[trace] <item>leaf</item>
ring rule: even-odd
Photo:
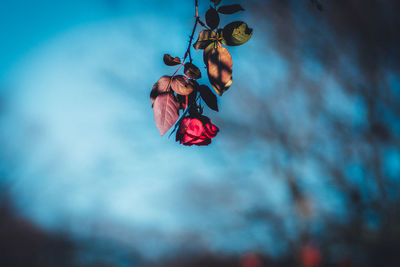
[[[210,0],[210,2],[212,2],[216,5],[220,4],[221,0]]]
[[[177,65],[181,63],[181,61],[179,57],[175,57],[175,58],[168,54],[164,54],[163,60],[165,64],[169,66],[173,66]]]
[[[207,62],[206,64],[208,73],[208,77],[211,84],[216,93],[220,96],[227,90],[228,90],[232,83],[232,59],[230,54],[228,50],[220,45],[217,46],[219,47],[211,49],[209,53],[206,56]]]
[[[216,33],[214,31],[208,30],[203,30],[199,33],[199,37],[195,44],[192,46],[197,50],[206,48],[210,43],[214,41],[216,37]]]
[[[153,107],[154,116],[156,125],[161,135],[164,135],[175,123],[179,117],[179,103],[175,99],[174,95],[171,92],[166,94],[160,95],[155,99]]]
[[[236,46],[241,45],[245,43],[251,38],[253,31],[253,29],[249,28],[247,24],[245,22],[239,21],[235,21],[225,26],[223,30],[223,39],[222,43],[229,46]]]
[[[199,88],[200,95],[209,108],[215,111],[218,111],[217,97],[216,96],[207,85],[201,85]]]
[[[201,72],[199,68],[193,64],[188,62],[184,64],[184,74],[188,77],[192,79],[200,79],[201,77]]]
[[[179,102],[181,110],[186,108],[186,104],[188,105],[192,105],[196,100],[197,93],[199,86],[199,84],[194,80],[189,80],[189,82],[194,89],[192,93],[191,93],[187,96],[177,94],[176,96],[177,98],[178,103]],[[186,99],[187,97],[187,101]]]
[[[171,83],[171,87],[177,94],[182,95],[189,95],[194,90],[193,86],[189,83],[187,82],[187,78],[182,75],[178,75],[174,77],[173,76]]]
[[[188,105],[193,105],[196,101],[197,94],[199,86],[200,85],[196,82],[198,81],[193,80],[189,80],[189,84],[195,89],[193,91],[190,95],[189,93],[188,100]]]
[[[218,8],[218,11],[219,13],[227,15],[236,13],[242,11],[244,11],[244,8],[239,4],[235,4],[231,5],[227,5],[221,6]]]
[[[156,98],[158,96],[162,94],[165,94],[170,91],[171,80],[171,76],[163,76],[153,85],[152,90],[150,94],[150,97],[152,105],[153,105]]]
[[[207,64],[207,60],[208,62],[207,56],[211,50],[212,51],[215,47],[216,49],[219,45],[219,42],[218,41],[215,41],[211,42],[205,49],[204,47],[203,54],[203,60],[205,64],[206,66]]]
[[[207,25],[213,30],[219,26],[220,20],[219,16],[217,12],[214,8],[210,7],[208,11],[207,11],[205,16]]]
[[[197,81],[193,79],[191,79],[187,82],[189,82],[189,84],[191,84],[195,91],[199,88],[199,85]]]

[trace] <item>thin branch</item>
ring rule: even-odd
[[[178,68],[174,73],[172,76],[176,76],[175,75],[184,64],[188,56],[189,56],[189,60],[191,64],[192,63],[191,50],[191,48],[194,36],[197,26],[197,25],[199,22],[200,21],[198,13],[198,0],[195,0],[195,21],[193,29],[190,37],[188,46],[183,58],[182,62]]]

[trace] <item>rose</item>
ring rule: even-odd
[[[208,117],[201,115],[194,117],[187,117],[182,120],[176,135],[176,141],[178,141],[182,144],[187,146],[196,145],[200,146],[204,145],[208,145],[211,143],[211,139],[216,136],[219,130],[217,126],[213,125]]]
[[[178,130],[176,136],[176,141],[178,141],[182,144],[188,146],[195,145],[199,146],[208,145],[211,143],[211,139],[215,137],[219,130],[217,126],[213,125],[208,117],[202,115],[198,115],[194,117],[187,117],[183,118],[181,122]]]

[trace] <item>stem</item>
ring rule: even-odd
[[[195,0],[195,22],[192,33],[190,37],[188,48],[185,54],[185,58],[188,53],[189,57],[190,63],[192,62],[191,51],[191,47],[195,31],[196,31],[197,25],[199,21],[198,8],[198,0]]]
[[[188,56],[189,56],[189,60],[191,64],[192,63],[191,50],[192,43],[194,36],[195,30],[196,32],[197,25],[199,22],[200,21],[198,13],[198,0],[195,0],[195,21],[192,32],[190,38],[188,46],[183,58],[182,62],[178,68],[174,73],[172,76],[176,76],[175,75],[184,64]]]

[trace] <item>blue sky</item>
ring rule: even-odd
[[[3,157],[6,165],[5,172],[13,198],[21,212],[46,229],[60,230],[67,229],[79,236],[103,235],[108,238],[123,240],[112,228],[125,227],[135,232],[150,231],[171,235],[193,231],[203,233],[205,242],[211,242],[213,249],[247,250],[255,245],[237,232],[233,237],[226,239],[220,230],[239,218],[235,205],[227,210],[225,204],[208,203],[216,207],[208,210],[192,200],[185,192],[193,183],[208,190],[215,184],[222,186],[224,182],[217,178],[224,172],[226,162],[218,158],[218,138],[211,147],[197,149],[178,146],[172,138],[160,137],[154,124],[148,97],[149,90],[158,77],[172,71],[162,65],[161,57],[165,52],[182,54],[187,44],[187,35],[192,26],[192,5],[174,2],[170,5],[162,5],[157,1],[131,4],[121,2],[118,9],[110,9],[106,1],[73,1],[57,3],[43,1],[33,4],[10,2],[4,12],[2,27],[8,25],[1,55],[3,94],[7,109],[2,120]],[[146,251],[143,244],[144,254],[158,254],[157,250]],[[160,252],[172,244],[160,243]],[[101,234],[95,231],[96,227],[102,229]],[[245,196],[250,192],[236,192]]]

